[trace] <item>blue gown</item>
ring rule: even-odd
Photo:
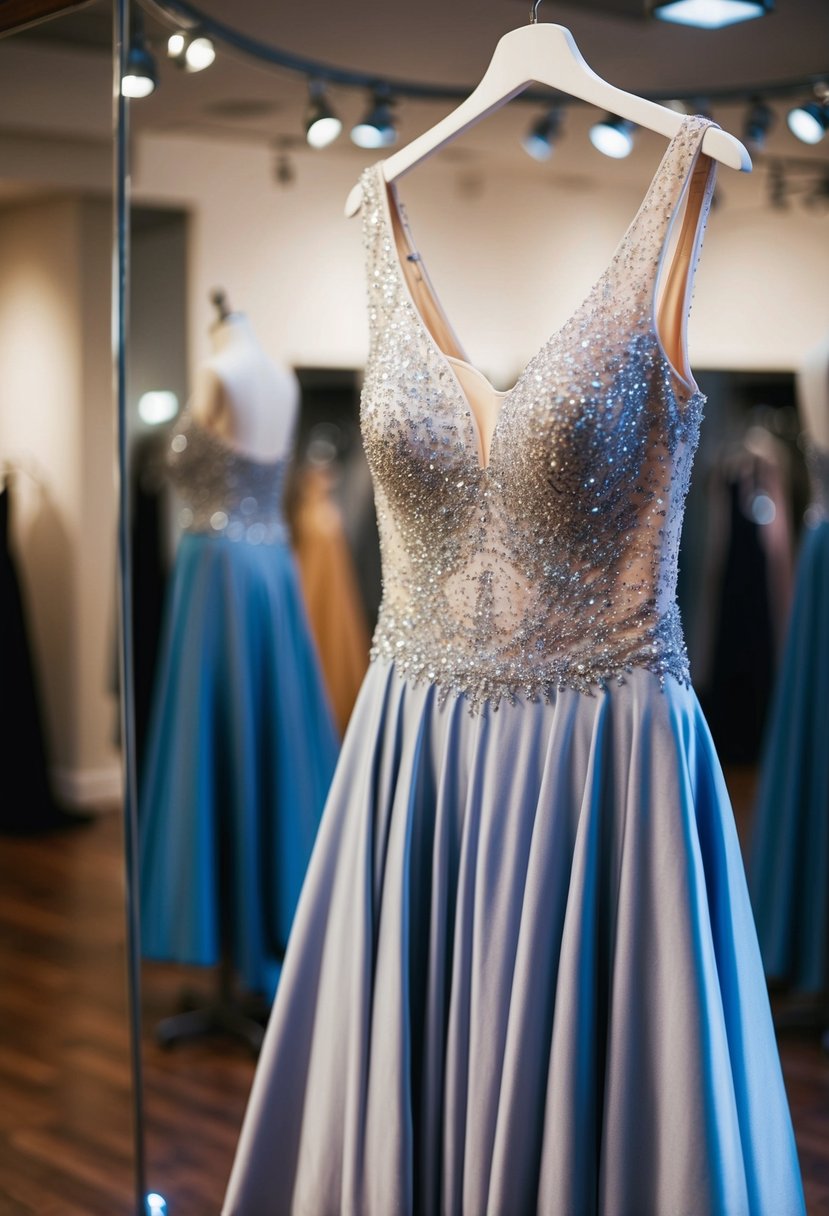
[[[339,748],[304,610],[281,507],[285,460],[262,462],[245,457],[197,424],[186,411],[172,438],[169,460],[171,477],[184,501],[183,525],[167,607],[146,756],[140,788],[141,947],[146,958],[209,966],[220,960],[226,935],[237,976],[248,991],[272,993]]]
[[[807,993],[829,989],[829,454],[812,447],[807,454],[813,489],[799,561],[791,621],[765,743],[749,872],[752,898],[766,974]]]
[[[686,117],[616,255],[584,303],[528,363],[486,429],[445,352],[460,345],[426,325],[441,314],[378,164],[361,179],[371,343],[362,396],[363,436],[376,490],[385,585],[370,667],[352,715],[301,898],[224,1202],[224,1216],[801,1216],[804,1203],[792,1130],[732,812],[711,739],[692,688],[675,597],[680,525],[703,399],[668,363],[651,319],[655,282],[670,219],[688,191],[671,282],[681,302],[713,186],[713,163],[700,151],[708,120]]]

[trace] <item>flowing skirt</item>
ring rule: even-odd
[[[760,943],[767,974],[808,992],[829,988],[829,519],[806,532],[800,556],[793,611],[766,741],[750,868],[751,889]]]
[[[302,604],[292,555],[286,545],[254,545],[201,534],[184,534],[179,545],[168,607],[140,797],[141,947],[146,958],[205,965],[217,964],[227,943],[239,977],[248,991],[272,994],[339,748]]]
[[[348,730],[296,918],[223,1209],[224,1216],[660,1216],[802,1216],[804,1209],[798,1162],[729,797],[694,692],[640,670],[595,697],[564,690],[549,704],[518,701],[472,715],[462,696],[440,704],[434,686],[409,684],[386,663],[372,664]]]

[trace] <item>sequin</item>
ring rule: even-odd
[[[257,545],[288,542],[288,534],[282,511],[283,488],[288,459],[282,458],[272,461],[260,461],[244,455],[197,423],[186,409],[179,420],[170,441],[167,461],[171,479],[187,505],[180,511],[179,520],[183,531],[201,533]]]
[[[640,666],[688,684],[688,662],[676,600],[677,556],[684,505],[705,397],[696,386],[676,377],[652,320],[654,292],[667,236],[709,121],[690,115],[670,144],[642,205],[603,275],[574,314],[533,357],[502,402],[485,465],[480,460],[474,416],[451,366],[414,305],[396,248],[386,184],[379,164],[365,171],[362,181],[364,243],[367,267],[370,348],[361,403],[362,434],[375,485],[383,567],[383,596],[371,657],[392,661],[403,678],[436,684],[440,696],[465,694],[474,713],[486,701],[546,698],[564,686],[588,693]],[[697,258],[716,173],[709,162],[690,274]]]

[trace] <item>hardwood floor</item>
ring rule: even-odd
[[[129,1072],[125,988],[123,891],[119,815],[105,813],[92,825],[38,840],[0,839],[0,1216],[134,1216]],[[174,1007],[180,987],[193,976],[182,968],[144,967],[148,1186],[167,1198],[169,1216],[217,1216],[254,1067],[248,1054],[231,1044],[193,1044],[163,1052],[154,1042],[153,1025]],[[815,1031],[791,1030],[781,1037],[781,1051],[801,1158],[810,1216],[829,1216],[829,1057],[821,1053]],[[743,832],[753,783],[752,774],[734,771],[728,777]]]

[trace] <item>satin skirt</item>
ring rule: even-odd
[[[806,531],[798,564],[796,589],[784,656],[766,737],[749,874],[760,943],[767,974],[806,992],[829,988],[829,519]]]
[[[338,742],[306,620],[292,555],[286,544],[256,545],[200,534],[184,534],[178,548],[167,612],[139,802],[142,953],[146,958],[201,965],[219,963],[226,939],[239,980],[248,991],[272,994],[336,760]]]
[[[224,1203],[223,1216],[797,1216],[804,1210],[798,1163],[733,816],[709,733],[693,691],[640,670],[594,697],[563,690],[551,704],[520,702],[471,714],[463,696],[439,704],[434,686],[408,684],[383,662],[373,663],[352,716],[303,892]]]

